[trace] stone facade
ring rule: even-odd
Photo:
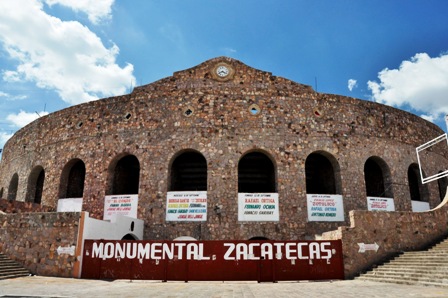
[[[59,254],[56,250],[60,247],[69,247],[77,245],[78,228],[80,216],[80,213],[46,213],[32,213],[0,214],[0,251],[5,254],[10,258],[20,263],[32,273],[37,275],[67,277],[73,277],[73,270],[76,260],[75,256],[71,256],[68,254]]]
[[[346,278],[352,278],[372,268],[372,266],[406,251],[415,251],[424,249],[447,237],[448,214],[447,197],[438,209],[427,212],[411,212],[407,211],[395,212],[376,212],[360,211],[356,210],[350,211],[350,226],[340,227],[337,230],[323,233],[322,240],[334,240],[341,239],[344,258],[344,269]],[[360,251],[360,243],[378,245],[377,250],[371,249],[364,251]]]
[[[131,94],[103,99],[71,107],[40,118],[18,131],[5,145],[0,166],[0,191],[6,199],[12,192],[16,200],[25,201],[33,200],[33,194],[41,192],[41,203],[55,208],[61,193],[61,183],[68,179],[65,168],[76,161],[82,161],[85,166],[85,176],[83,190],[83,210],[98,218],[102,219],[105,194],[112,194],[113,172],[121,158],[134,155],[139,163],[138,206],[138,218],[145,220],[145,239],[173,239],[179,236],[191,236],[201,240],[228,239],[245,240],[254,237],[263,237],[276,240],[291,240],[312,238],[317,234],[348,224],[350,210],[367,210],[366,188],[364,167],[368,159],[374,157],[384,163],[389,181],[387,188],[393,198],[396,211],[411,211],[411,205],[408,174],[409,166],[417,164],[416,147],[442,134],[442,130],[435,125],[409,113],[376,103],[342,96],[318,93],[310,87],[247,66],[236,60],[221,56],[153,83],[135,88]],[[182,152],[199,152],[206,159],[207,175],[208,219],[204,222],[165,222],[166,195],[170,188],[173,162]],[[275,174],[275,190],[279,197],[280,220],[276,222],[238,222],[238,164],[242,157],[251,152],[260,152],[273,162]],[[323,156],[332,163],[335,174],[336,193],[344,197],[345,222],[307,222],[307,189],[306,160],[313,152]],[[429,151],[427,172],[438,172],[447,162],[447,155]],[[425,199],[432,208],[441,202],[437,181],[428,184]],[[219,66],[225,66],[229,72],[221,76],[216,74]]]

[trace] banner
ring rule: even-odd
[[[279,221],[279,214],[278,193],[238,193],[238,221]]]
[[[411,201],[412,209],[413,212],[422,212],[430,210],[430,206],[428,202],[420,201]]]
[[[138,195],[109,195],[105,197],[104,206],[104,211],[103,220],[111,220],[117,215],[121,215],[130,217],[137,218],[138,199]]]
[[[167,192],[166,217],[166,221],[207,221],[207,191],[185,191],[183,192]]]
[[[83,198],[64,198],[58,200],[57,211],[58,212],[81,212],[82,210]]]
[[[311,194],[307,194],[307,201],[308,221],[344,221],[344,215],[343,200],[342,195],[333,195]]]
[[[393,198],[373,197],[367,197],[368,210],[371,211],[395,211],[394,200]]]

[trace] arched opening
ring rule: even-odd
[[[266,237],[262,236],[254,236],[256,237],[252,237],[247,240],[249,241],[257,241],[270,240]]]
[[[244,155],[240,160],[238,164],[238,193],[276,193],[276,178],[274,165],[270,158],[261,152],[252,152]]]
[[[393,196],[391,178],[389,168],[385,162],[381,158],[377,157],[371,157],[367,159],[364,165],[364,174],[366,189],[366,193],[368,197],[381,197],[392,198]]]
[[[31,172],[30,177],[29,175],[28,181],[26,201],[41,204],[44,183],[45,177],[45,173],[44,169],[40,166],[36,166]]]
[[[83,196],[85,178],[86,170],[85,165],[83,161],[79,159],[74,159],[67,163],[64,168],[62,172],[61,178],[59,198],[82,198]]]
[[[132,234],[129,233],[127,234],[124,236],[123,236],[121,240],[132,240],[130,241],[138,240],[137,237],[136,237]]]
[[[176,238],[172,240],[175,241],[197,241],[197,239],[193,237],[189,236],[178,236],[180,237],[176,237]]]
[[[340,171],[339,166],[334,157],[327,153],[323,152],[310,153],[305,162],[306,186],[307,194],[341,194],[341,188]]]
[[[121,158],[116,164],[112,171],[112,188],[109,194],[113,195],[134,194],[138,194],[139,186],[140,164],[137,158],[133,155],[128,155]]]
[[[4,188],[2,187],[0,190],[0,199],[4,198],[3,197]]]
[[[440,197],[440,199],[442,202],[445,197],[448,185],[448,178],[446,177],[442,177],[437,180],[438,184],[439,193]],[[442,171],[438,172],[441,173],[442,173]]]
[[[171,165],[170,186],[170,191],[207,191],[207,164],[206,160],[204,156],[198,152],[192,151],[186,151],[175,158]]]
[[[421,201],[428,202],[429,200],[429,192],[428,188],[426,184],[422,184],[418,165],[414,163],[409,166],[408,171],[408,180],[410,195],[412,201]]]
[[[17,193],[18,187],[18,179],[19,181],[18,174],[16,173],[12,176],[8,189],[8,195],[7,199],[13,201],[11,200],[16,200]]]

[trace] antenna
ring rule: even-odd
[[[315,77],[315,89],[316,93],[318,90],[317,87],[318,89],[317,84],[317,77]]]

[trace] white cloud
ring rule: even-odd
[[[27,98],[27,96],[25,95],[11,95],[11,94],[0,91],[0,97],[5,97],[7,101],[22,100]]]
[[[5,132],[1,132],[0,130],[0,148],[1,150],[4,146],[4,144],[13,136],[12,132],[11,134],[9,134]]]
[[[44,111],[31,113],[22,110],[17,114],[10,114],[6,117],[6,121],[7,120],[17,127],[20,128],[30,123],[38,118],[49,114],[49,113]]]
[[[349,79],[348,82],[348,88],[351,92],[356,86],[357,88],[357,80],[351,79]]]
[[[19,62],[16,70],[3,70],[3,79],[7,81],[28,81],[33,82],[40,88],[55,90],[65,102],[76,104],[97,99],[101,97],[113,96],[126,93],[130,85],[135,85],[135,79],[132,74],[133,66],[129,64],[122,68],[116,64],[116,57],[120,51],[116,45],[106,48],[98,36],[80,23],[73,21],[67,22],[46,14],[43,10],[43,3],[37,0],[15,0],[13,1],[0,1],[0,40],[9,56]]]
[[[433,116],[431,115],[426,115],[422,114],[421,116],[420,114],[420,117],[428,121],[433,122],[437,119]]]
[[[380,82],[372,81],[368,81],[368,88],[371,90],[373,99],[378,102],[397,107],[408,105],[413,109],[422,113],[428,119],[436,119],[443,115],[448,113],[448,54],[444,54],[438,57],[432,58],[426,53],[420,53],[412,57],[410,61],[403,61],[398,69],[383,69],[378,75]]]
[[[92,23],[97,24],[102,21],[107,20],[111,18],[112,6],[115,0],[44,0],[50,6],[57,4],[68,7],[73,10],[77,12],[82,12],[86,13],[89,19]]]

